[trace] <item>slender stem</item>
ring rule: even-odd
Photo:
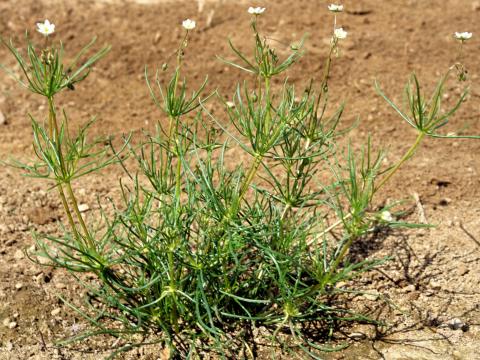
[[[76,228],[76,226],[71,212],[61,183],[58,183],[57,186],[62,203],[62,204],[67,215],[68,220],[74,234],[76,240],[80,242],[80,236]]]
[[[71,201],[72,202],[74,211],[78,219],[86,238],[89,248],[93,250],[95,249],[95,245],[88,229],[86,225],[79,209],[77,200],[74,194],[70,181],[66,181],[66,185],[68,194]]]
[[[168,150],[171,150],[171,144],[174,133],[173,135],[174,128],[173,125],[175,120],[173,116],[169,116],[169,120],[168,137]]]
[[[331,65],[332,61],[332,57],[336,44],[332,42],[328,56],[325,63],[323,77],[321,85],[321,91],[325,91],[326,92],[328,88],[328,82],[330,75]]]
[[[352,215],[353,214],[349,213],[348,214],[339,220],[334,223],[317,235],[317,237],[321,237],[328,233],[334,229],[339,225],[343,223],[345,220],[349,219]],[[311,245],[315,240],[317,238],[313,238],[307,242],[307,245]]]
[[[354,240],[358,238],[359,237],[351,235],[349,239],[345,242],[341,249],[339,254],[335,259],[334,263],[330,266],[329,270],[325,278],[328,281],[330,277],[335,271],[339,265],[343,260],[346,254]]]
[[[170,248],[168,254],[169,269],[170,285],[170,290],[172,293],[172,297],[173,301],[171,315],[171,321],[173,328],[175,332],[178,332],[178,316],[176,300],[176,294],[175,271],[175,264],[173,254],[174,248]]]
[[[464,52],[463,47],[464,49],[463,44],[464,46],[464,41],[461,41],[460,43],[458,55],[458,62],[462,64],[463,64]]]
[[[169,143],[173,140],[176,151],[177,162],[176,166],[175,187],[175,203],[177,215],[177,221],[181,215],[180,201],[181,193],[181,175],[182,167],[180,153],[180,145],[178,134],[178,125],[179,123],[178,118],[176,119],[171,118],[170,131],[174,128],[175,132],[170,134]],[[168,251],[168,256],[170,288],[172,292],[172,302],[173,300],[171,315],[171,320],[172,326],[175,332],[179,332],[178,321],[178,314],[176,292],[176,268],[174,258],[174,252],[176,249],[176,240],[172,239],[172,243]],[[175,126],[173,126],[173,121],[175,121]]]
[[[177,139],[177,161],[176,176],[176,180],[175,195],[178,202],[180,202],[181,188],[181,171],[182,169],[180,156],[180,145]]]
[[[53,99],[53,97],[48,97],[49,113],[49,135],[51,139],[55,142],[59,141],[58,140],[59,132],[58,125],[56,119],[56,114],[55,107]],[[60,148],[60,144],[58,144],[58,148]]]
[[[417,137],[414,144],[410,148],[394,167],[393,167],[374,190],[372,196],[386,184],[388,180],[392,177],[405,162],[412,157],[425,136],[426,133],[420,132]],[[337,221],[321,232],[319,235],[322,236],[328,233],[340,225],[346,220],[353,216],[350,212],[341,219]],[[341,259],[338,263],[342,260],[351,244],[351,241],[348,241],[344,246],[340,254]],[[306,245],[310,245],[315,241],[312,238]]]
[[[241,201],[248,190],[249,187],[260,165],[262,160],[262,156],[258,155],[255,158],[255,160],[248,171],[244,181],[242,184],[239,197],[239,202]]]
[[[270,132],[271,122],[271,112],[270,83],[270,79],[267,75],[265,78],[265,88],[266,108],[266,114],[264,127],[265,131],[265,136],[266,134],[267,138]]]
[[[64,168],[63,163],[63,158],[61,152],[61,146],[58,142],[58,133],[59,135],[58,126],[56,120],[55,105],[54,107],[53,97],[48,97],[49,113],[49,136],[56,145],[57,143],[57,150],[61,159],[62,173]],[[68,220],[76,240],[79,241],[81,239],[77,229],[67,200],[65,194],[62,184],[59,180],[57,183],[57,189],[58,189],[62,204],[67,215]]]
[[[282,220],[283,221],[288,212],[291,208],[291,206],[292,205],[288,204],[286,205],[285,206],[285,207],[282,213],[280,220]]]
[[[56,114],[53,96],[48,97],[49,109],[49,132],[52,139],[57,147],[58,156],[60,160],[60,165],[63,177],[63,182],[67,188],[67,193],[73,206],[73,209],[81,226],[89,248],[93,250],[94,246],[93,240],[84,221],[79,209],[77,200],[75,196],[67,173],[64,159],[62,151],[62,145],[60,141],[58,123],[57,124]],[[78,231],[76,228],[70,208],[66,199],[65,193],[61,184],[58,184],[61,199],[69,220],[71,227],[78,241],[80,237]]]
[[[417,137],[416,141],[415,142],[400,160],[388,173],[374,190],[372,194],[372,195],[376,193],[379,189],[385,185],[385,184],[395,173],[405,162],[413,156],[416,150],[425,136],[425,132],[420,132]]]
[[[288,204],[286,204],[281,216],[280,221],[280,233],[282,238],[283,238],[285,233],[287,224],[286,223],[289,219],[288,220],[287,214],[291,213],[291,206],[288,202]],[[287,216],[287,220],[286,218]]]
[[[266,109],[265,123],[264,124],[263,133],[268,144],[269,143],[268,139],[269,139],[271,123],[271,106],[270,83],[270,76],[264,76],[265,91]],[[240,189],[239,202],[243,199],[262,161],[263,157],[262,155],[256,155],[255,159],[247,173],[244,181]],[[261,93],[262,88],[259,82],[259,92]]]
[[[175,77],[175,81],[173,91],[173,97],[176,98],[176,92],[182,64],[183,56],[183,52],[186,47],[189,31],[187,30],[183,39],[179,46],[177,53],[177,61]]]
[[[425,132],[420,132],[417,137],[416,141],[414,143],[405,154],[399,161],[388,173],[382,180],[378,186],[374,190],[372,194],[376,193],[379,189],[383,187],[386,182],[392,177],[405,162],[413,156],[416,150],[425,136]],[[330,277],[334,272],[343,260],[347,253],[350,247],[353,242],[358,236],[351,235],[349,239],[343,244],[339,254],[335,259],[334,263],[330,267],[328,273],[325,278],[327,282]],[[331,231],[335,227],[344,221],[350,215],[352,214],[348,214],[347,216],[335,223],[323,232]]]

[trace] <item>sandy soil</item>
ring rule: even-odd
[[[347,350],[324,356],[333,359],[480,359],[480,306],[479,302],[480,262],[480,141],[457,140],[453,141],[428,140],[416,156],[387,187],[379,200],[407,199],[412,209],[411,221],[419,221],[419,212],[411,194],[417,193],[427,220],[438,227],[428,230],[393,232],[382,238],[367,240],[355,248],[355,257],[392,256],[394,260],[361,278],[362,286],[374,294],[354,300],[355,306],[387,322],[388,326],[380,328],[357,326],[338,335],[353,344]],[[194,86],[203,80],[204,74],[209,74],[211,88],[218,87],[222,94],[231,94],[237,80],[245,75],[215,60],[215,55],[228,55],[227,35],[244,50],[249,48],[251,39],[245,35],[249,20],[244,1],[206,1],[201,14],[196,1],[160,1],[82,0],[76,1],[2,0],[0,4],[0,34],[6,38],[13,36],[17,44],[22,43],[24,30],[28,29],[37,42],[41,36],[33,33],[34,23],[47,17],[57,25],[56,39],[64,39],[67,52],[74,53],[94,35],[98,35],[100,43],[112,44],[112,52],[76,90],[61,97],[60,103],[68,109],[75,124],[82,124],[94,115],[99,116],[94,133],[117,135],[150,127],[159,116],[149,98],[142,74],[145,65],[152,69],[160,67],[182,36],[181,21],[188,17],[196,19],[199,25],[193,34],[186,57],[186,71]],[[338,21],[350,34],[342,46],[341,58],[335,60],[331,87],[333,103],[347,102],[345,128],[360,116],[361,124],[349,134],[355,145],[363,143],[371,132],[375,145],[389,148],[388,161],[393,162],[406,150],[415,135],[374,92],[373,82],[376,77],[387,93],[400,102],[400,93],[410,73],[415,71],[425,86],[432,89],[440,74],[456,61],[457,45],[451,35],[456,31],[472,31],[475,35],[466,48],[464,61],[469,71],[470,96],[447,130],[463,129],[467,132],[480,134],[480,21],[480,2],[463,0],[394,0],[344,0],[347,10]],[[96,359],[105,357],[114,340],[105,339],[68,349],[55,348],[53,341],[73,334],[84,327],[84,322],[58,299],[58,294],[77,302],[83,293],[65,272],[35,265],[25,258],[23,251],[33,245],[32,230],[54,234],[63,218],[56,194],[48,191],[47,184],[23,178],[17,170],[1,166],[0,178],[0,359]],[[329,38],[331,18],[326,9],[327,2],[314,0],[255,2],[268,8],[260,21],[261,29],[279,42],[279,50],[308,32],[307,55],[288,76],[299,85],[309,76],[319,77]],[[45,115],[46,104],[18,87],[4,74],[0,72],[0,110],[6,121],[0,125],[0,159],[12,157],[23,159],[32,158],[30,126],[26,112],[39,116]],[[97,196],[104,199],[116,185],[119,171],[112,169],[76,183],[80,200],[94,210]],[[127,353],[126,358],[156,359],[163,356],[157,348],[145,348]],[[448,84],[447,102],[457,97],[461,89],[456,81]],[[14,63],[4,48],[0,48],[0,62],[11,67]],[[375,300],[377,292],[389,299],[396,307]],[[458,319],[461,329],[449,327],[453,319]],[[205,25],[213,13],[210,27]]]

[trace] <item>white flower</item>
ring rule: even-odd
[[[344,28],[338,28],[334,30],[334,34],[335,38],[340,39],[345,39],[347,36],[347,32],[342,29]]]
[[[191,30],[195,28],[196,26],[196,22],[192,20],[188,19],[187,19],[182,22],[182,26],[187,30]]]
[[[266,9],[267,8],[257,7],[249,7],[248,12],[249,13],[255,15],[259,15],[263,13]]]
[[[47,18],[44,23],[37,23],[37,31],[46,36],[48,36],[53,33],[54,33],[55,29],[55,26],[52,22],[51,24]]]
[[[390,222],[394,221],[394,219],[391,213],[390,212],[385,210],[386,211],[382,211],[381,216],[381,218],[383,221]]]
[[[332,12],[342,12],[344,7],[343,5],[337,4],[332,4],[328,5],[328,10]]]
[[[472,36],[473,34],[470,32],[455,32],[454,36],[457,40],[464,41],[469,40]]]

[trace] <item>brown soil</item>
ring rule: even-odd
[[[480,359],[479,275],[480,271],[480,141],[430,139],[392,181],[379,200],[407,199],[416,212],[412,193],[418,193],[427,221],[437,225],[435,229],[392,233],[381,239],[369,240],[355,248],[357,256],[379,257],[390,255],[394,260],[361,278],[362,286],[375,294],[357,300],[358,306],[389,325],[378,329],[362,326],[350,329],[342,336],[353,344],[346,350],[324,356],[333,359]],[[110,1],[4,0],[0,3],[0,34],[6,38],[13,36],[17,45],[23,44],[23,33],[27,28],[35,41],[41,41],[40,35],[34,33],[34,23],[46,17],[58,25],[55,38],[65,40],[67,53],[74,53],[94,35],[98,35],[100,43],[112,44],[112,52],[77,89],[60,97],[61,105],[66,107],[74,123],[79,124],[96,115],[99,119],[94,130],[97,134],[119,134],[149,128],[159,115],[151,103],[142,74],[145,64],[151,69],[159,68],[181,39],[182,31],[179,22],[188,17],[197,19],[199,26],[193,33],[186,56],[186,71],[194,86],[208,73],[211,88],[218,87],[222,94],[232,94],[236,81],[247,77],[215,60],[216,54],[229,56],[227,36],[242,49],[249,49],[247,1],[208,0],[202,13],[198,13],[197,1]],[[393,162],[406,150],[415,135],[374,91],[373,82],[378,79],[387,93],[400,102],[400,92],[413,70],[430,90],[442,72],[456,61],[457,45],[451,35],[456,31],[472,31],[475,37],[467,44],[464,61],[469,71],[470,96],[446,131],[464,128],[467,133],[480,134],[480,62],[480,2],[460,0],[403,0],[391,1],[369,0],[345,1],[348,11],[339,17],[339,22],[350,34],[342,44],[341,57],[335,59],[331,87],[333,103],[347,102],[345,128],[360,116],[361,124],[349,134],[355,145],[362,144],[370,132],[376,146],[385,146],[389,150],[388,161]],[[54,233],[63,219],[58,199],[44,182],[23,178],[17,170],[2,166],[0,176],[0,359],[99,359],[109,354],[104,349],[114,343],[113,338],[73,348],[58,349],[53,346],[54,340],[71,335],[84,326],[84,322],[58,299],[58,293],[75,302],[81,297],[80,287],[64,272],[38,266],[29,261],[22,251],[34,245],[31,230]],[[327,2],[312,0],[255,2],[268,8],[260,20],[261,30],[277,40],[280,49],[308,32],[307,54],[288,76],[300,86],[310,75],[318,78],[328,45],[331,17],[326,10]],[[0,157],[31,158],[31,130],[27,115],[45,116],[45,103],[18,87],[5,73],[0,73],[0,111],[5,115],[6,123],[0,125]],[[76,183],[81,202],[95,209],[97,195],[102,199],[116,187],[119,171],[112,169]],[[158,348],[147,348],[130,351],[125,358],[157,359],[162,356]],[[459,95],[461,86],[453,80],[448,87],[447,103]],[[0,49],[0,63],[13,67],[14,62],[4,47]],[[383,301],[373,301],[378,292],[388,298],[396,307],[387,307]],[[453,330],[447,324],[456,317],[464,324],[463,329]],[[205,28],[206,17],[214,9],[212,25]],[[410,220],[419,221],[418,213],[414,212]]]

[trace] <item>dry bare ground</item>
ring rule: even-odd
[[[383,200],[406,199],[411,221],[420,221],[422,212],[427,221],[438,226],[429,230],[394,232],[356,245],[353,255],[359,258],[393,256],[393,260],[360,279],[361,286],[374,294],[357,298],[353,306],[387,322],[388,326],[380,328],[361,326],[345,329],[337,338],[352,344],[347,350],[324,356],[329,359],[480,359],[480,306],[479,302],[480,262],[480,141],[455,140],[449,141],[429,140],[383,192]],[[151,127],[159,116],[149,98],[142,75],[144,65],[159,67],[175,47],[183,33],[179,25],[184,18],[195,18],[200,25],[193,34],[186,57],[186,72],[195,85],[209,73],[211,87],[218,87],[222,94],[231,94],[240,74],[214,59],[216,54],[228,55],[227,36],[242,48],[248,49],[251,39],[245,35],[249,20],[246,5],[266,5],[267,11],[260,23],[262,30],[278,41],[279,49],[308,32],[307,54],[289,75],[297,84],[319,74],[327,49],[331,20],[326,10],[327,2],[314,0],[249,2],[243,1],[207,1],[199,7],[198,1],[112,0],[93,1],[1,0],[0,5],[0,34],[21,44],[25,29],[33,31],[34,22],[48,18],[57,24],[57,37],[65,41],[67,51],[73,53],[96,34],[101,42],[112,44],[112,52],[76,91],[62,96],[61,101],[78,125],[97,115],[96,133],[116,135]],[[454,31],[473,31],[474,37],[467,45],[464,61],[469,71],[470,96],[452,122],[451,131],[463,127],[470,133],[480,134],[480,2],[463,0],[394,0],[345,0],[346,12],[339,20],[350,35],[342,46],[342,56],[335,60],[331,85],[334,102],[347,101],[345,128],[360,116],[361,124],[349,134],[354,144],[364,143],[368,133],[373,133],[375,145],[389,148],[388,161],[393,162],[407,149],[415,134],[401,122],[374,91],[373,82],[376,77],[387,93],[400,102],[400,92],[410,73],[415,71],[425,86],[432,88],[441,73],[455,62],[457,46],[452,36]],[[57,294],[76,302],[83,295],[80,287],[64,272],[35,265],[25,258],[23,251],[33,245],[31,230],[54,233],[63,219],[56,194],[49,192],[45,183],[23,178],[15,169],[2,167],[0,171],[0,359],[98,359],[107,355],[114,339],[102,339],[72,348],[58,349],[52,344],[55,340],[74,334],[85,326],[84,322],[58,299]],[[0,158],[5,159],[11,156],[23,159],[31,157],[31,129],[26,114],[30,112],[38,116],[45,113],[45,104],[20,89],[5,74],[0,73],[0,110],[6,120],[0,124]],[[79,197],[90,209],[86,216],[94,216],[97,200],[113,195],[120,171],[111,169],[77,183]],[[156,359],[162,357],[161,349],[145,347],[126,354],[125,359]],[[454,99],[461,93],[458,83],[450,82],[446,101]],[[4,48],[0,50],[0,62],[12,66],[13,61]],[[396,307],[375,300],[377,292],[387,297]],[[230,154],[232,158],[241,159],[242,154]],[[31,34],[36,41],[41,40],[38,34]],[[265,350],[258,357],[267,357]]]

